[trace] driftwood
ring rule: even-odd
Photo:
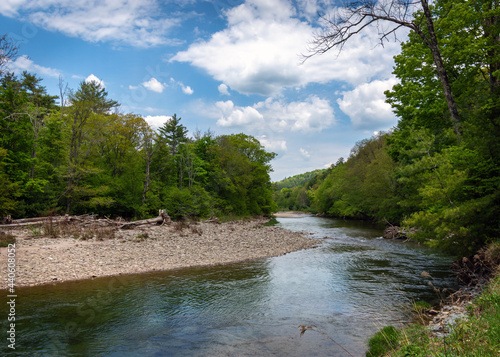
[[[386,219],[386,223],[389,225],[384,231],[383,238],[387,239],[406,240],[404,241],[410,240],[409,234],[410,235],[416,233],[417,229],[418,228],[407,228],[391,225]]]
[[[491,245],[481,249],[474,254],[457,260],[452,265],[452,270],[456,275],[460,285],[469,286],[481,285],[489,281],[494,274],[500,268],[500,246],[496,245]]]
[[[6,221],[7,224],[0,225],[0,228],[13,228],[22,227],[35,226],[48,223],[51,224],[55,223],[68,222],[76,220],[82,220],[77,216],[70,216],[66,215],[64,216],[58,216],[44,217],[30,218],[14,220],[11,219]],[[84,216],[79,216],[82,217]]]
[[[120,226],[118,227],[121,229],[131,229],[136,228],[140,226],[147,226],[160,224],[162,225],[171,223],[171,220],[167,213],[163,210],[159,210],[159,215],[158,217],[149,219],[136,221],[132,222],[128,222],[124,223],[119,221],[115,223]]]
[[[216,216],[212,216],[212,217],[206,220],[205,221],[205,222],[210,223],[220,223],[217,217]]]
[[[116,220],[112,220],[106,217],[105,219],[95,219],[94,216],[85,215],[77,216],[68,216],[70,215],[45,217],[29,218],[14,220],[11,219],[7,220],[8,224],[1,224],[0,229],[7,229],[25,227],[47,224],[58,224],[68,222],[78,222],[84,225],[101,226],[103,227],[110,226],[120,229],[130,229],[160,224],[162,225],[171,223],[171,220],[168,214],[163,210],[159,210],[159,217],[131,222],[126,222],[121,219]]]

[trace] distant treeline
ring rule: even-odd
[[[287,209],[305,209],[336,217],[369,219],[420,228],[413,238],[455,252],[466,253],[500,238],[500,41],[499,8],[490,1],[468,2],[450,2],[436,1],[432,9],[443,61],[449,74],[452,92],[459,111],[459,122],[453,121],[443,93],[443,87],[437,75],[431,52],[418,34],[412,32],[402,46],[402,53],[396,56],[394,72],[400,82],[385,94],[400,120],[392,131],[357,143],[346,162],[340,161],[325,172],[294,188],[282,188],[274,194],[279,207]],[[416,19],[421,19],[422,13],[415,13]]]
[[[318,169],[313,171],[300,174],[292,176],[293,177],[288,177],[278,182],[274,182],[273,185],[274,190],[280,190],[283,188],[293,188],[302,185],[326,170],[327,169]]]
[[[204,217],[227,215],[252,215],[269,214],[275,210],[269,173],[271,169],[270,162],[276,154],[266,152],[257,139],[244,134],[222,135],[194,133],[192,138],[175,113],[158,131],[153,130],[142,117],[134,114],[121,114],[117,109],[119,104],[108,97],[107,91],[96,82],[82,82],[77,90],[65,90],[63,83],[59,100],[63,105],[56,105],[56,97],[48,95],[39,78],[26,72],[19,76],[0,72],[0,221],[7,215],[17,218],[65,213],[74,214],[88,213],[135,218],[157,215],[159,209],[165,209],[172,218]]]

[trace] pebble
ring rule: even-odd
[[[222,264],[252,259],[283,255],[290,252],[314,247],[318,245],[318,240],[307,237],[302,233],[288,231],[278,227],[261,226],[268,220],[257,219],[249,221],[238,221],[219,224],[200,222],[195,226],[202,234],[191,232],[190,228],[185,228],[179,232],[172,226],[156,226],[145,229],[117,231],[114,238],[102,241],[90,240],[76,240],[71,237],[64,237],[53,238],[16,235],[16,231],[11,232],[16,236],[16,286],[28,286],[113,275],[175,269],[186,267]],[[5,270],[0,271],[0,289],[7,289]],[[0,257],[0,266],[6,266],[7,254],[2,250]],[[138,238],[146,233],[148,237],[138,242]]]

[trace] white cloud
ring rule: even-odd
[[[243,126],[258,126],[263,124],[264,118],[255,108],[251,107],[236,107],[232,101],[227,101],[225,102],[217,102],[215,105],[219,110],[221,114],[220,118],[217,122],[217,124],[224,127]]]
[[[163,126],[164,123],[171,119],[171,116],[159,115],[157,116],[147,116],[144,118],[152,128],[156,129],[162,126]]]
[[[302,156],[304,156],[306,158],[310,158],[310,155],[308,151],[302,148],[299,149],[299,150]]]
[[[210,111],[218,117],[217,125],[224,127],[243,127],[259,131],[276,132],[284,132],[288,131],[309,133],[320,131],[329,127],[335,123],[335,119],[333,109],[328,101],[313,95],[304,101],[287,103],[282,100],[278,100],[271,98],[257,103],[252,106],[241,107],[237,106],[231,101],[220,101],[215,104],[215,110]]]
[[[258,137],[257,138],[262,145],[269,151],[276,152],[276,151],[285,152],[287,151],[287,144],[286,140],[268,138],[267,135],[263,135]]]
[[[331,1],[325,0],[296,0],[298,10],[300,11],[300,14],[309,20],[315,19],[318,15],[318,12],[321,12],[322,7],[327,7]]]
[[[90,74],[85,80],[86,83],[94,82],[98,84],[103,88],[105,88],[105,84],[104,81],[103,81],[93,74]]]
[[[218,88],[219,93],[223,95],[230,95],[229,91],[228,90],[228,86],[223,83],[219,85]]]
[[[41,66],[36,64],[30,59],[25,55],[17,57],[15,61],[9,63],[8,65],[11,70],[16,73],[21,73],[24,71],[30,72],[49,77],[58,77],[62,74],[56,69],[54,69],[47,67]]]
[[[190,95],[192,95],[194,93],[193,89],[189,86],[185,86],[181,83],[182,90],[185,94]]]
[[[5,0],[0,2],[0,12],[2,15],[10,17],[14,17],[18,15],[17,11],[24,1],[22,0],[16,1],[14,1]]]
[[[125,0],[104,1],[96,0],[76,0],[68,1],[64,0],[12,1],[1,1],[0,14],[11,17],[15,17],[51,31],[57,31],[73,37],[78,37],[91,42],[113,42],[129,44],[138,47],[145,47],[180,43],[177,39],[170,40],[166,36],[171,29],[179,24],[181,20],[178,15],[164,14],[156,0],[133,1]]]
[[[154,77],[147,81],[142,83],[142,85],[146,88],[150,90],[158,93],[162,93],[166,86],[166,84],[160,82],[155,78]]]
[[[349,116],[355,129],[375,130],[373,129],[387,129],[396,124],[397,119],[391,108],[390,104],[386,103],[385,99],[384,91],[391,89],[398,81],[394,78],[383,81],[378,80],[360,85],[353,90],[343,93],[343,99],[337,100],[339,106],[342,111]]]
[[[308,22],[299,20],[294,9],[289,1],[277,0],[249,0],[225,12],[228,24],[227,28],[212,35],[210,39],[195,42],[186,50],[177,53],[170,61],[189,62],[194,66],[204,69],[215,79],[224,83],[240,93],[270,96],[275,95],[286,87],[300,87],[312,83],[326,83],[334,80],[346,82],[352,85],[357,85],[375,78],[388,79],[391,74],[394,54],[398,53],[400,49],[399,43],[387,43],[385,47],[377,46],[379,42],[377,28],[367,29],[365,34],[346,44],[338,58],[335,49],[325,54],[312,57],[303,64],[299,55],[307,52],[307,46],[313,38],[315,28]],[[308,7],[305,1],[300,1],[304,11],[312,11],[317,7],[316,3]]]
[[[189,86],[184,85],[181,81],[178,81],[171,77],[170,80],[170,84],[172,87],[179,86],[183,92],[184,94],[191,95],[194,93],[194,90]]]

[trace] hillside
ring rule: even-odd
[[[305,183],[309,181],[316,176],[324,172],[328,169],[317,169],[312,171],[292,176],[279,181],[273,183],[273,187],[275,191],[279,191],[284,188],[293,188],[304,185]]]

